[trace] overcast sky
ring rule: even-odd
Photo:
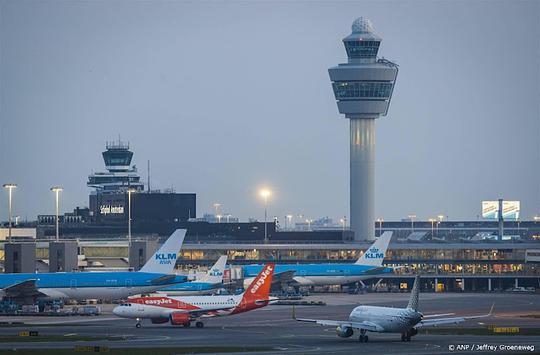
[[[421,219],[443,213],[453,219],[476,219],[484,199],[521,200],[523,219],[540,213],[540,1],[408,1],[290,1],[173,1],[0,1],[0,182],[18,182],[14,198],[14,213],[22,218],[55,213],[51,185],[62,185],[62,211],[88,205],[87,175],[104,169],[101,155],[106,141],[121,138],[130,142],[136,165],[146,181],[146,161],[151,160],[152,188],[174,187],[177,192],[196,192],[199,217],[216,201],[222,203],[222,210],[245,219],[251,216],[263,219],[263,206],[256,190],[267,185],[274,193],[269,202],[269,215],[302,214],[309,217],[349,215],[349,122],[338,114],[326,69],[347,59],[341,40],[350,33],[351,22],[360,15],[370,19],[383,42],[378,54],[399,63],[400,69],[388,116],[377,120],[376,175],[376,218],[400,219],[414,212]],[[0,218],[7,219],[6,192],[0,194]]]

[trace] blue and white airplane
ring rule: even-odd
[[[392,236],[392,232],[384,232],[366,251],[354,264],[334,263],[304,264],[275,264],[274,282],[295,286],[341,285],[358,282],[379,275],[393,272],[392,268],[381,266]],[[248,265],[243,267],[244,282],[244,286],[249,285],[261,269],[263,265]]]
[[[207,272],[201,276],[197,276],[194,281],[169,286],[158,291],[158,293],[170,296],[183,295],[204,295],[212,293],[216,290],[223,287],[223,276],[227,260],[227,256],[223,254],[217,261]]]
[[[188,281],[186,276],[172,274],[177,258],[177,254],[181,247],[186,233],[186,229],[177,229],[139,271],[133,272],[68,272],[44,273],[0,274],[0,297],[21,304],[31,304],[41,301],[64,299],[84,300],[89,299],[102,299],[106,300],[123,299],[133,295],[150,293],[170,285]]]

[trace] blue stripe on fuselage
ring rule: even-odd
[[[36,280],[37,289],[41,288],[100,287],[149,286],[153,285],[152,281],[168,275],[164,274],[137,272],[59,272],[57,273],[35,273],[13,274],[0,274],[0,288],[5,288],[22,282],[28,280]],[[187,277],[182,275],[178,275],[173,279],[167,280],[161,284],[167,285],[184,282],[187,282]]]
[[[200,282],[187,282],[185,283],[172,285],[165,288],[158,290],[163,292],[170,291],[201,291],[212,290],[218,288],[223,285],[221,283],[217,284]]]
[[[368,271],[376,268],[377,267],[355,264],[277,264],[274,273],[277,274],[290,271],[294,271],[294,276],[362,276]],[[259,273],[263,266],[264,265],[248,265],[243,267],[244,277],[254,277]],[[386,268],[379,273],[390,273],[394,270],[391,268]]]

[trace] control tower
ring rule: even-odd
[[[361,17],[353,21],[351,34],[343,39],[349,62],[328,69],[339,112],[350,120],[350,214],[351,228],[355,233],[355,241],[359,242],[374,239],[374,181],[375,149],[375,119],[387,114],[398,72],[397,65],[387,60],[377,58],[378,50],[382,39],[374,34],[372,25],[370,21]]]

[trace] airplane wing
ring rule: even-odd
[[[364,272],[365,275],[375,275],[384,273],[384,271],[388,268],[384,267],[376,267],[371,269],[370,269]]]
[[[438,326],[440,325],[457,324],[469,320],[489,317],[492,315],[494,304],[493,304],[488,314],[473,316],[454,317],[444,318],[425,319],[419,322],[414,328]]]
[[[330,320],[311,319],[303,318],[296,318],[295,313],[295,309],[293,306],[293,319],[297,321],[304,322],[308,322],[315,323],[322,326],[345,327],[353,328],[354,329],[365,330],[375,332],[380,332],[384,330],[382,327],[372,322],[365,321],[361,322],[342,321]]]
[[[37,279],[30,279],[8,286],[2,290],[6,297],[12,298],[16,298],[33,297],[43,295],[37,288],[36,283]]]
[[[365,321],[363,322],[338,321],[334,320],[323,320],[313,319],[299,318],[295,318],[296,321],[305,322],[310,322],[315,323],[322,326],[343,327],[347,327],[355,329],[364,330],[375,332],[383,331],[383,328],[378,325],[374,323]]]
[[[278,273],[274,273],[272,280],[272,284],[283,283],[289,283],[294,282],[294,279],[293,279],[295,272],[294,270],[288,270],[290,271],[286,271]]]
[[[151,280],[152,285],[156,285],[168,283],[176,278],[176,275],[170,274],[171,275],[167,275],[161,276]]]

